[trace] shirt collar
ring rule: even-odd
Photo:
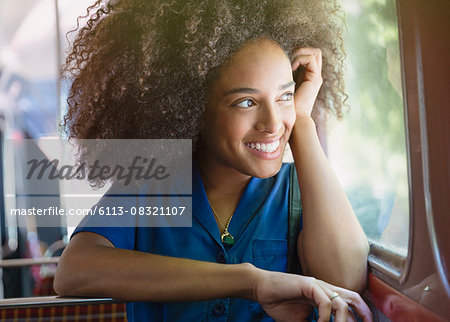
[[[235,239],[237,244],[239,241],[239,237],[244,231],[253,217],[257,214],[259,208],[263,205],[266,194],[265,189],[267,185],[264,184],[267,180],[252,177],[247,185],[241,198],[236,208],[228,230]],[[205,191],[198,164],[194,159],[192,166],[193,167],[192,174],[193,195],[192,199],[193,209],[193,220],[197,220],[200,224],[223,249],[223,245],[220,239],[220,232]]]

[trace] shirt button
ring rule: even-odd
[[[224,253],[223,252],[219,252],[217,255],[217,262],[220,263],[226,263],[226,258]]]
[[[223,314],[225,311],[225,307],[223,303],[217,303],[219,304],[215,304],[213,308],[213,313],[215,316],[219,316]]]

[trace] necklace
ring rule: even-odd
[[[213,214],[219,223],[224,229],[223,233],[221,233],[221,239],[222,243],[226,245],[231,246],[235,243],[234,237],[229,233],[228,228],[230,223],[233,216],[233,213],[230,217],[227,222],[225,228],[219,219],[212,204],[210,204]]]

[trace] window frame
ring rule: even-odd
[[[372,243],[369,258],[369,265],[371,276],[368,295],[373,298],[375,292],[373,278],[383,281],[391,286],[392,296],[397,289],[405,299],[412,299],[420,308],[434,312],[443,317],[450,315],[449,309],[436,301],[425,304],[423,300],[424,292],[428,291],[428,286],[412,291],[417,286],[422,285],[426,278],[434,275],[435,283],[432,290],[450,298],[450,287],[445,268],[450,262],[450,244],[445,227],[450,227],[447,214],[450,207],[450,201],[446,196],[450,190],[450,180],[444,180],[446,174],[450,175],[449,167],[450,153],[446,147],[450,147],[450,132],[446,130],[445,121],[450,119],[450,113],[443,102],[450,102],[450,96],[445,87],[448,81],[450,46],[444,41],[448,27],[445,14],[450,8],[448,1],[436,0],[431,5],[419,0],[396,0],[397,8],[401,63],[408,169],[410,204],[410,231],[407,257],[403,258],[376,243]],[[387,297],[376,306],[391,318],[411,316],[415,312],[408,312],[408,307],[399,308],[399,303]]]

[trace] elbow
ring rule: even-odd
[[[299,255],[304,275],[309,275],[332,284],[361,294],[366,290],[368,277],[368,270],[367,261],[369,253],[369,245],[363,232],[359,238],[354,238],[343,243],[337,243],[333,244],[332,250],[328,247],[326,252],[303,252],[303,256]],[[307,249],[303,247],[303,243],[299,243],[297,248],[302,250]]]
[[[62,296],[71,296],[76,295],[76,290],[75,286],[77,284],[73,282],[74,276],[70,271],[69,266],[70,268],[70,263],[66,263],[64,256],[62,256],[59,261],[54,280],[53,287],[57,295]]]
[[[89,283],[88,274],[86,274],[87,269],[84,264],[86,261],[78,257],[76,252],[75,252],[70,249],[66,249],[63,253],[58,264],[53,284],[53,287],[56,293],[60,296],[87,296],[90,294],[85,294],[86,290],[84,289]]]
[[[359,281],[356,284],[354,290],[360,294],[364,293],[367,288],[368,276],[368,258],[370,250],[370,247],[368,241],[364,237],[364,241],[358,251],[360,259],[361,266],[360,271]]]
[[[369,246],[367,242],[365,244],[363,243],[360,247],[356,247],[350,251],[351,255],[351,265],[347,265],[348,268],[342,277],[342,287],[351,290],[360,294],[364,293],[367,287],[368,273],[368,262]]]
[[[53,285],[55,292],[60,296],[106,296],[110,283],[104,273],[108,266],[105,262],[109,255],[103,256],[105,250],[110,248],[109,242],[105,242],[104,238],[94,234],[88,233],[80,233],[73,238],[62,254],[58,264]]]
[[[62,296],[68,296],[69,294],[69,289],[68,284],[62,275],[64,275],[65,274],[61,273],[59,269],[58,269],[55,276],[53,284],[54,291],[55,291],[57,295]]]
[[[367,287],[367,268],[365,268],[364,273],[357,275],[359,276],[351,276],[353,277],[346,279],[348,280],[343,282],[343,287],[349,290],[353,291],[362,295],[365,291]]]

